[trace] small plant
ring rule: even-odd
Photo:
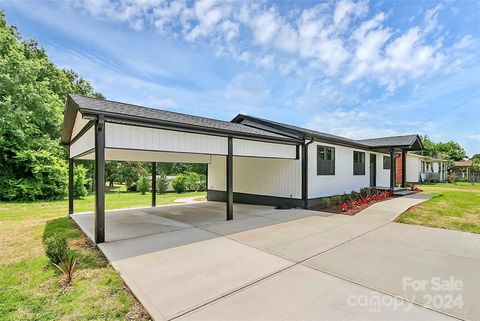
[[[333,206],[340,206],[342,203],[342,197],[339,195],[335,195],[337,196],[332,196],[331,198],[331,202]]]
[[[326,197],[322,198],[322,199],[320,204],[321,208],[328,208],[330,206],[331,202],[331,201],[329,197]]]
[[[366,197],[371,193],[370,188],[368,187],[363,187],[365,188],[361,188],[360,191],[360,195],[365,198]]]
[[[157,180],[157,193],[162,194],[166,192],[168,187],[169,182],[164,172],[160,172],[160,174]]]
[[[63,277],[62,284],[67,285],[71,284],[73,277],[77,260],[73,253],[68,253],[60,262],[59,264],[53,264],[63,273]]]
[[[355,191],[351,191],[350,196],[351,194],[351,198],[355,199],[353,200],[358,200],[360,198],[360,194],[359,193]]]
[[[342,212],[346,212],[348,209],[348,204],[345,200],[345,202],[343,202],[342,207]]]
[[[172,181],[172,186],[176,193],[184,193],[187,189],[187,185],[186,176],[183,174],[178,174]]]
[[[51,263],[55,265],[60,263],[63,259],[69,252],[69,247],[66,239],[56,234],[47,237],[44,242],[46,255],[49,259]]]
[[[195,172],[187,172],[186,174],[185,172],[186,186],[186,187],[188,191],[198,191],[200,188],[200,182],[201,178],[199,174]]]
[[[138,192],[139,192],[143,195],[145,195],[150,189],[150,184],[148,180],[145,176],[143,176],[138,180],[137,184],[137,188]]]

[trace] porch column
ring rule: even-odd
[[[228,136],[228,152],[226,158],[226,190],[227,194],[226,213],[226,220],[233,220],[233,138]]]
[[[105,141],[104,118],[101,114],[96,121],[95,128],[95,207],[94,230],[95,243],[99,244],[105,242]]]
[[[68,205],[69,211],[69,215],[73,214],[74,212],[74,162],[73,158],[69,158],[69,164],[68,162],[69,168],[69,172],[68,170],[69,175],[68,190],[68,197],[69,203],[68,201],[69,207]]]
[[[395,167],[394,150],[392,147],[390,150],[390,189],[393,193],[394,190],[395,183]]]
[[[407,154],[406,150],[402,150],[402,183],[401,187],[405,188],[406,186],[406,160]]]
[[[156,162],[152,162],[152,179],[151,181],[152,185],[151,189],[152,195],[152,207],[156,207],[156,181],[157,173],[156,166]]]

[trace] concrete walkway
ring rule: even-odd
[[[352,217],[305,210],[275,210],[270,207],[235,204],[235,220],[226,222],[224,204],[211,202],[153,208],[130,211],[108,212],[106,216],[107,242],[99,247],[155,320],[181,319],[196,320],[294,320],[302,319],[321,320],[426,320],[479,319],[480,311],[476,300],[480,294],[480,235],[392,223],[395,218],[406,209],[423,201],[430,196],[417,194],[378,203]],[[437,291],[431,285],[422,290],[405,285],[405,279],[432,282],[432,277],[437,277],[440,281],[453,279],[464,285],[460,288]],[[72,216],[87,234],[91,236],[92,214],[78,214]],[[446,304],[449,296],[460,296],[463,307],[456,304]]]

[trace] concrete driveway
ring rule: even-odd
[[[412,195],[379,203],[352,217],[302,210],[275,210],[270,207],[236,204],[234,221],[225,221],[224,204],[214,202],[106,212],[106,242],[99,246],[109,260],[154,319],[221,320],[427,320],[480,319],[480,307],[477,303],[480,293],[480,235],[391,223],[398,214],[429,197],[424,195]],[[75,214],[73,218],[90,237],[93,225],[93,214]]]

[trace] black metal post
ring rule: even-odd
[[[301,153],[302,157],[301,162],[301,167],[302,189],[302,199],[304,203],[304,208],[307,209],[308,207],[308,183],[307,179],[308,159],[308,147],[305,143],[301,145]]]
[[[69,215],[73,214],[74,212],[74,162],[73,158],[69,158],[69,182],[68,187],[69,195],[68,193],[69,201]]]
[[[228,152],[226,158],[226,190],[227,194],[226,213],[226,220],[233,220],[233,138],[228,136]]]
[[[95,211],[94,234],[96,244],[105,242],[105,139],[104,120],[103,116],[99,116],[95,125],[95,188]]]
[[[152,185],[152,189],[151,187],[152,195],[152,207],[156,207],[156,181],[157,173],[156,166],[156,162],[152,162],[152,181],[151,179]]]
[[[406,160],[407,154],[406,150],[402,150],[402,185],[401,185],[404,189],[406,186]]]
[[[395,183],[395,167],[394,150],[392,147],[390,150],[390,189],[393,193],[394,190]]]

